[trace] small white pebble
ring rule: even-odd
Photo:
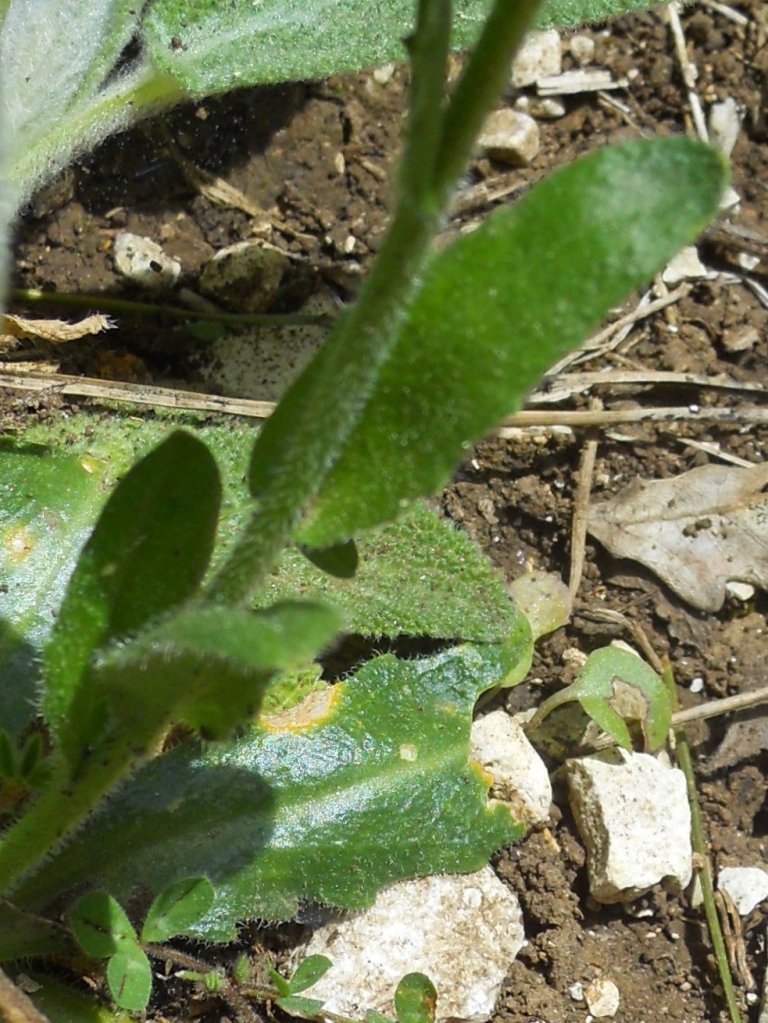
[[[571,984],[568,988],[568,993],[570,998],[574,1001],[584,1001],[584,985],[578,981]]]
[[[527,114],[514,110],[503,108],[492,113],[486,120],[478,140],[479,147],[492,159],[514,166],[526,166],[535,158],[539,149],[539,130],[535,120]]]
[[[540,78],[559,74],[561,70],[561,42],[559,33],[554,30],[533,31],[528,34],[513,63],[511,79],[513,87],[520,88],[532,84]]]
[[[689,691],[695,694],[702,692],[704,688],[704,679],[700,676],[695,676],[691,681],[689,687]]]
[[[372,75],[376,82],[381,85],[387,84],[393,76],[395,69],[395,63],[390,62],[373,70]]]
[[[717,885],[719,890],[728,892],[741,916],[747,916],[762,902],[768,898],[768,871],[758,867],[726,867],[719,872]]]
[[[569,41],[569,50],[571,55],[579,66],[584,66],[588,64],[593,60],[595,51],[595,42],[590,36],[579,34],[572,37]]]
[[[601,977],[591,981],[584,991],[585,1000],[590,1013],[597,1018],[613,1017],[618,1012],[620,1001],[619,990],[614,982],[606,978]]]
[[[737,581],[729,581],[726,585],[726,591],[736,599],[742,602],[746,602],[752,599],[755,594],[755,587],[750,584]]]

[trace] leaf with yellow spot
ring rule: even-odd
[[[488,801],[488,777],[469,757],[469,731],[476,697],[506,677],[520,659],[529,656],[528,642],[511,641],[506,644],[465,645],[422,659],[402,661],[389,654],[376,658],[333,689],[333,698],[293,710],[291,719],[260,724],[233,742],[193,750],[183,745],[142,769],[72,841],[27,881],[14,897],[18,908],[43,914],[86,875],[90,884],[125,901],[138,877],[147,896],[158,892],[183,876],[208,876],[217,894],[212,909],[189,933],[210,941],[232,941],[238,921],[249,919],[284,919],[292,917],[303,899],[355,910],[371,904],[381,887],[410,876],[479,870],[494,850],[520,836],[523,830],[504,804]],[[5,951],[6,911],[0,906],[0,958]]]

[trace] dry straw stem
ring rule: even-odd
[[[589,507],[598,443],[597,436],[590,436],[583,446],[573,502],[569,580],[569,593],[572,601],[579,590],[584,565]],[[597,400],[593,399],[593,406],[598,410],[601,406]]]
[[[697,74],[696,69],[688,57],[685,39],[679,15],[679,5],[674,1],[667,6],[667,16],[674,43],[675,53],[687,91],[688,99],[696,132],[701,141],[709,143],[709,137],[702,105],[695,86]]]
[[[673,291],[651,301],[651,292],[646,292],[640,300],[634,310],[620,317],[587,340],[575,351],[566,356],[552,367],[548,374],[552,376],[559,375],[570,366],[589,360],[614,349],[625,339],[634,324],[679,301],[690,293],[692,285],[684,284]]]
[[[0,388],[103,401],[122,402],[181,410],[237,415],[249,418],[266,419],[273,413],[276,406],[274,402],[229,397],[134,383],[114,382],[55,373],[24,373],[0,372]],[[607,410],[524,411],[505,419],[495,432],[498,437],[517,437],[520,428],[545,427],[597,428],[639,422],[683,422],[687,421],[767,424],[768,408],[749,406],[735,408],[689,405]]]
[[[5,1023],[49,1023],[48,1018],[41,1013],[23,991],[13,983],[4,971],[0,967],[0,1019]]]

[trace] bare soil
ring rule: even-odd
[[[201,267],[219,248],[253,236],[258,218],[197,195],[168,148],[169,137],[197,165],[220,176],[273,215],[272,242],[291,255],[293,268],[271,311],[294,311],[308,295],[330,282],[341,299],[349,298],[379,245],[391,205],[390,175],[401,135],[407,72],[398,66],[390,75],[370,74],[247,92],[192,107],[107,143],[75,169],[67,202],[40,199],[24,218],[17,238],[17,285],[51,292],[146,298],[115,273],[111,251],[116,232],[126,229],[156,240],[183,265],[182,286],[194,290]],[[714,228],[698,246],[706,266],[735,276],[695,282],[686,297],[639,324],[622,346],[578,367],[606,371],[600,395],[606,409],[663,405],[740,408],[760,397],[699,387],[621,386],[610,383],[611,370],[639,369],[726,375],[742,383],[766,382],[768,309],[744,281],[743,252],[760,257],[748,276],[768,288],[768,48],[768,13],[760,0],[740,0],[745,27],[709,6],[692,6],[683,20],[691,59],[698,71],[697,89],[705,104],[734,97],[745,117],[733,157],[733,184],[742,202],[728,217],[747,238]],[[585,853],[561,791],[551,826],[498,855],[496,869],[521,897],[529,940],[506,980],[495,1019],[499,1023],[585,1023],[587,1007],[572,997],[573,984],[608,975],[620,986],[622,1023],[697,1023],[722,1017],[722,1000],[700,912],[660,888],[630,906],[600,907],[587,894]],[[530,707],[569,678],[570,650],[590,651],[618,634],[588,615],[595,606],[621,612],[644,630],[657,653],[671,657],[683,705],[732,694],[766,680],[766,595],[759,591],[746,603],[730,598],[719,614],[696,613],[637,565],[617,562],[590,540],[573,623],[541,644],[530,682],[511,693],[510,707]],[[444,512],[470,534],[510,579],[529,566],[567,574],[576,470],[586,435],[583,431],[552,431],[481,443],[441,499]],[[513,171],[479,157],[467,177],[465,195],[477,184],[508,185],[511,195],[584,152],[618,139],[690,131],[690,109],[668,28],[661,14],[651,13],[595,30],[596,64],[630,80],[627,88],[611,93],[622,109],[591,93],[565,97],[565,116],[540,122],[542,148],[530,168]],[[693,732],[707,832],[716,866],[764,864],[768,839],[766,726],[758,721],[728,744],[736,718],[723,718]],[[694,416],[675,422],[643,422],[600,430],[592,497],[617,491],[633,478],[666,478],[716,458],[686,441],[710,442],[727,456],[764,461],[767,426],[713,423]],[[102,337],[71,343],[55,354],[61,372],[112,379],[198,387],[191,368],[197,344],[183,327],[120,313],[117,329]],[[765,912],[756,911],[737,936],[758,985],[765,969]],[[69,401],[7,391],[1,407],[7,415],[66,414]],[[224,1018],[220,1007],[209,1001],[159,1009],[154,1019]],[[749,1018],[757,1019],[757,1004],[743,976],[740,990]],[[478,201],[459,219],[470,222],[497,204]],[[754,344],[735,350],[733,337],[754,327]],[[258,939],[279,950],[288,932],[282,929]],[[587,408],[590,395],[577,393],[567,407]],[[19,304],[14,311],[40,314],[39,309]],[[703,691],[691,693],[693,679],[703,679]]]

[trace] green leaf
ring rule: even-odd
[[[18,762],[19,758],[14,740],[4,730],[0,730],[0,779],[10,779],[15,778],[18,772]]]
[[[107,966],[107,980],[110,993],[118,1007],[133,1012],[139,1012],[144,1010],[148,1004],[152,988],[152,972],[150,963],[145,953],[137,944],[126,944],[109,959]]]
[[[644,0],[545,0],[537,22],[538,26],[543,28],[550,27],[578,26],[590,22],[601,22],[634,11],[650,10],[654,5]]]
[[[427,506],[418,503],[406,517],[362,538],[358,543],[359,567],[353,579],[340,579],[319,571],[294,549],[285,550],[276,572],[269,577],[256,599],[261,607],[297,594],[333,604],[342,614],[345,631],[367,636],[408,635],[490,642],[499,642],[520,627],[520,615],[508,596],[502,575],[493,568],[474,542]]]
[[[304,547],[300,550],[309,561],[324,572],[343,579],[352,578],[357,571],[359,560],[356,544],[351,539],[343,543],[320,550]]]
[[[323,78],[333,73],[370,67],[406,57],[402,41],[414,28],[414,7],[412,0],[394,0],[374,5],[365,0],[262,0],[256,5],[249,0],[233,0],[225,5],[216,0],[199,0],[193,5],[187,0],[156,0],[143,26],[152,63],[163,72],[175,76],[191,95],[201,96],[251,84]],[[486,0],[456,0],[454,44],[465,44],[474,36],[490,6]]]
[[[144,22],[144,33],[151,60],[156,68],[175,77],[193,97],[253,84],[322,78],[334,73],[358,70],[406,58],[402,40],[413,32],[415,4],[409,0],[391,0],[373,5],[367,0],[267,0],[231,0],[226,5],[217,0],[156,0]],[[575,24],[606,18],[633,9],[650,7],[648,0],[548,0],[539,17],[540,26]],[[464,48],[473,42],[491,7],[491,0],[456,0],[452,45]]]
[[[15,440],[0,440],[0,476],[3,481],[3,501],[0,507],[0,594],[0,726],[17,735],[32,717],[37,703],[42,650],[49,637],[80,552],[117,480],[143,455],[168,436],[169,423],[197,424],[195,416],[163,415],[144,421],[135,416],[86,412],[53,422],[31,423]],[[220,532],[224,539],[238,531],[249,500],[242,479],[252,441],[252,431],[205,425],[196,430],[215,453],[224,470],[225,499]]]
[[[3,84],[9,109],[10,151],[31,145],[46,134],[68,110],[93,94],[112,70],[120,53],[135,29],[141,5],[127,0],[81,0],[64,5],[58,0],[37,0],[33,8],[24,3],[12,3],[2,26],[3,46]]]
[[[395,1008],[399,1023],[434,1023],[436,1007],[437,992],[431,980],[422,973],[410,973],[403,977],[397,987],[394,998]]]
[[[388,1017],[374,1010],[368,1010],[365,1014],[365,1023],[393,1023],[393,1021]]]
[[[169,726],[183,722],[210,738],[221,738],[256,714],[266,682],[278,671],[299,668],[319,653],[337,633],[339,622],[336,613],[320,604],[283,602],[258,613],[223,607],[188,607],[126,645],[118,644],[104,651],[96,660],[88,682],[95,692],[103,694],[103,702],[122,730],[135,732],[133,746],[139,746],[142,736],[148,741]]]
[[[37,972],[30,972],[30,977],[36,985],[41,985],[29,995],[35,1005],[51,1023],[135,1023],[124,1011],[110,1008],[97,1001],[92,992],[85,993],[48,975]]]
[[[283,996],[288,996],[291,990],[289,981],[280,974],[271,964],[267,963],[267,972],[277,991]]]
[[[613,647],[605,647],[593,652],[587,659],[577,680],[569,686],[551,696],[541,704],[529,725],[532,730],[558,707],[569,702],[578,701],[586,713],[621,746],[631,750],[632,742],[626,720],[639,720],[647,748],[654,751],[666,742],[671,722],[672,708],[670,696],[664,681],[643,661],[633,653]]]
[[[327,956],[316,954],[308,957],[299,964],[289,980],[291,994],[300,993],[317,983],[328,971],[332,966],[332,962]]]
[[[104,891],[94,891],[83,896],[67,914],[68,922],[78,944],[86,954],[95,958],[107,958],[113,955],[126,944],[136,943],[136,933],[125,912],[115,898]]]
[[[81,554],[45,653],[47,672],[42,711],[66,760],[74,765],[101,725],[104,712],[86,679],[86,669],[94,651],[112,639],[132,633],[154,617],[181,602],[195,592],[208,565],[214,539],[221,491],[216,464],[205,445],[189,434],[180,431],[172,434],[128,472],[111,496]]]
[[[211,942],[232,940],[241,919],[290,919],[302,898],[351,909],[369,906],[382,886],[407,877],[480,869],[490,853],[523,832],[502,804],[487,802],[488,777],[469,758],[469,733],[473,706],[480,693],[498,684],[529,651],[529,644],[464,646],[420,660],[400,661],[389,655],[375,659],[350,678],[328,690],[326,701],[286,718],[261,722],[236,741],[195,751],[183,745],[144,767],[64,846],[14,892],[17,907],[39,914],[86,878],[124,899],[140,885],[153,894],[184,875],[206,874],[214,885],[217,898],[208,916],[189,932]],[[5,908],[0,905],[0,960],[10,954],[4,938]]]
[[[108,464],[83,452],[68,454],[58,449],[47,449],[24,439],[20,445],[0,441],[0,475],[3,481],[3,500],[0,506],[0,576],[5,584],[0,589],[0,725],[18,735],[30,718],[36,699],[35,684],[39,673],[38,658],[59,605],[66,580],[70,577],[79,551],[104,501],[102,489],[108,477]]]
[[[282,1009],[292,1015],[311,1017],[316,1016],[320,1011],[325,1003],[321,1000],[299,996],[289,995],[277,999],[276,1004]]]
[[[183,933],[206,914],[213,903],[215,896],[213,887],[207,877],[189,877],[170,885],[157,896],[150,907],[141,932],[141,940],[145,942],[162,943],[179,934]]]
[[[470,444],[522,403],[526,394],[557,359],[576,346],[629,291],[647,281],[715,215],[727,176],[725,162],[716,151],[688,138],[670,138],[605,148],[571,164],[534,188],[521,202],[493,214],[481,226],[432,260],[395,346],[358,421],[325,480],[296,536],[299,542],[318,547],[334,544],[361,530],[398,515],[406,502],[441,488]],[[274,446],[281,424],[277,416],[266,424],[257,442],[251,473],[252,492],[257,495],[270,484],[270,466],[257,456],[261,443]],[[323,359],[312,363],[296,386],[323,369]],[[327,379],[329,402],[337,388],[336,379]]]

